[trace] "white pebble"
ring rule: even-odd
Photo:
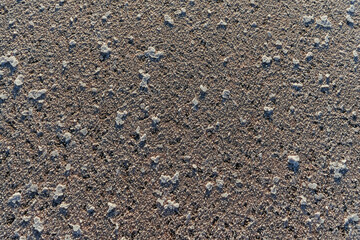
[[[20,74],[21,75],[18,75],[14,82],[15,86],[17,87],[21,87],[23,84],[24,80],[24,76]]]
[[[230,97],[230,90],[224,89],[222,93],[222,98],[225,99],[229,99]]]
[[[174,25],[174,21],[170,16],[166,14],[165,16],[164,14],[164,18],[165,24],[166,24],[170,26],[173,26]]]
[[[320,17],[321,18],[316,21],[316,22],[318,26],[325,28],[331,28],[332,26],[332,25],[327,16],[328,15],[324,15]]]

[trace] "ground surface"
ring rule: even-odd
[[[360,49],[359,2],[330,0],[326,1],[246,1],[185,0],[161,1],[14,1],[0,1],[0,194],[0,239],[360,239],[359,210],[360,148],[359,141],[360,81],[358,56]]]

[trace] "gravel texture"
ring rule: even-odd
[[[54,1],[2,0],[0,4],[0,197],[0,239],[292,239],[360,239],[359,201],[360,157],[360,77],[359,73],[360,29],[360,2],[353,0],[286,1],[270,0],[178,0],[144,1],[96,0],[92,1],[58,0]]]

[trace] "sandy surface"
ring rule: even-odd
[[[63,0],[57,1],[1,0],[0,8],[0,239],[276,239],[360,239],[359,204],[360,153],[359,140],[360,82],[358,55],[360,51],[359,2],[343,0],[313,1],[301,0],[291,1],[269,0],[264,1],[194,0],[159,1]]]

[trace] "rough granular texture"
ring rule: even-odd
[[[321,0],[317,1],[237,0],[126,1],[74,0],[38,1],[16,0],[1,0],[0,8],[0,239],[256,239],[360,239],[359,204],[360,155],[359,134],[360,89],[359,66],[360,6],[358,1]]]

